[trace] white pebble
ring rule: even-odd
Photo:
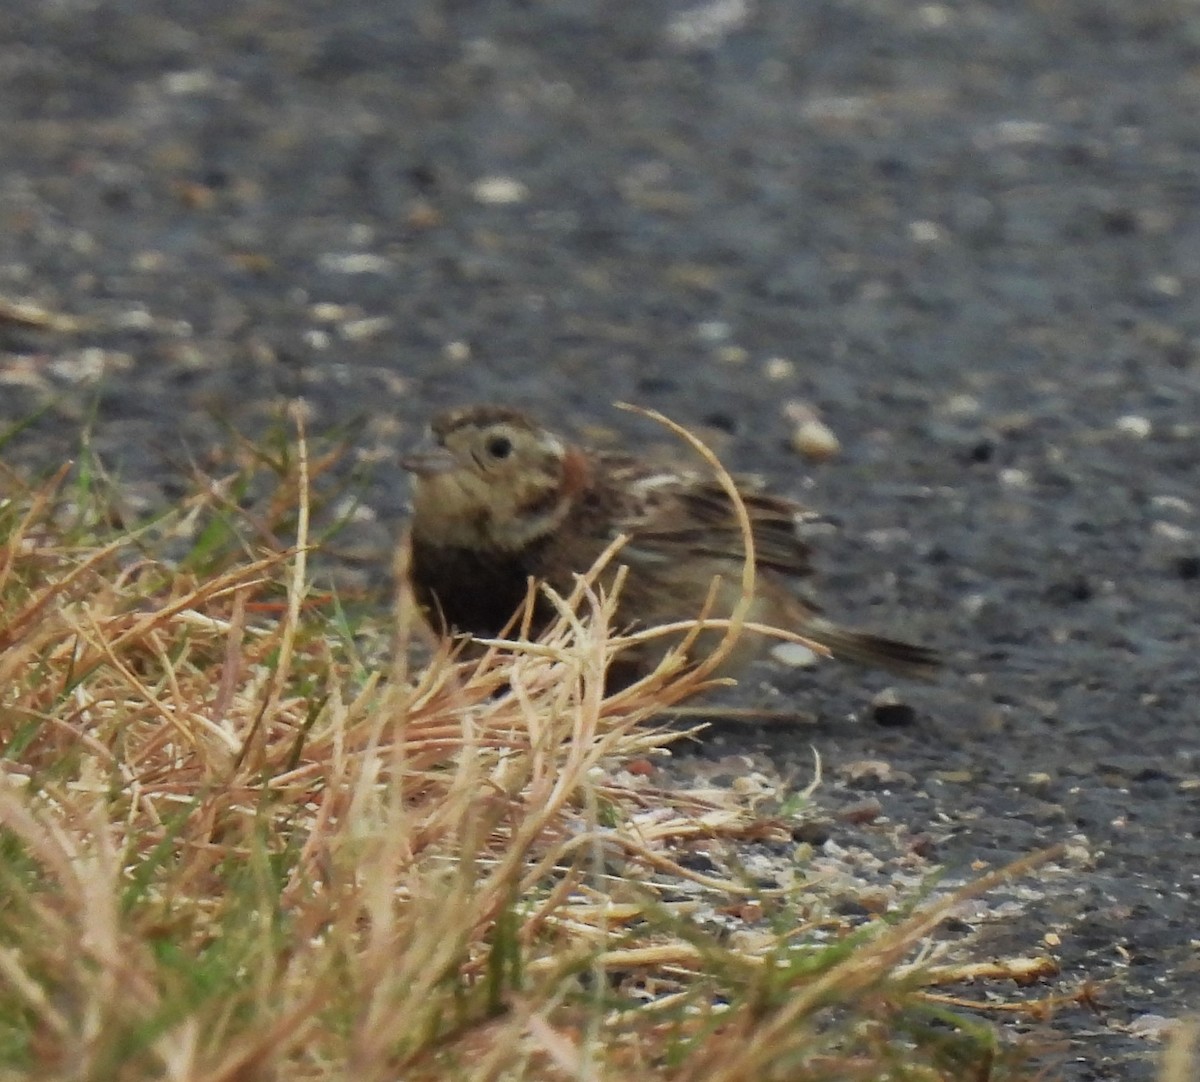
[[[1042,144],[1050,142],[1055,130],[1045,122],[1020,119],[1003,120],[980,131],[975,138],[976,144],[986,150],[998,147]]]
[[[966,595],[960,602],[961,607],[968,616],[974,617],[984,610],[988,602],[987,596],[977,593]]]
[[[1165,1040],[1181,1028],[1181,1019],[1148,1013],[1139,1016],[1131,1021],[1127,1027],[1129,1033],[1134,1036],[1145,1039],[1159,1041]]]
[[[933,29],[940,29],[949,23],[951,16],[949,9],[942,4],[928,3],[922,5],[918,10],[918,15],[922,23],[927,27]]]
[[[1151,505],[1158,509],[1177,511],[1183,514],[1192,515],[1195,509],[1192,504],[1180,497],[1172,495],[1157,495],[1151,498]]]
[[[840,451],[840,442],[834,432],[820,419],[813,419],[801,423],[794,428],[791,437],[791,447],[801,454],[816,461],[823,461],[833,457]]]
[[[717,320],[699,322],[696,327],[697,337],[704,342],[715,343],[723,342],[731,338],[732,328],[728,322]]]
[[[962,393],[953,395],[946,400],[943,405],[943,411],[948,415],[954,417],[966,417],[978,415],[981,411],[982,406],[978,398],[969,394]]]
[[[390,330],[393,321],[389,316],[377,316],[347,321],[339,327],[339,332],[342,338],[348,341],[362,341],[373,338]]]
[[[326,302],[316,302],[310,308],[310,317],[318,322],[335,323],[348,318],[353,309],[343,305]]]
[[[162,80],[163,88],[167,94],[178,96],[198,94],[207,92],[217,85],[214,73],[203,70],[186,70],[167,73]]]
[[[781,642],[771,648],[770,654],[773,659],[792,668],[808,668],[813,667],[818,663],[819,657],[814,651],[799,643]]]
[[[504,176],[492,176],[481,178],[475,182],[472,189],[473,195],[477,202],[487,205],[509,205],[523,202],[529,195],[527,186],[516,178]]]
[[[1153,275],[1150,281],[1150,287],[1156,292],[1169,297],[1179,297],[1183,292],[1183,282],[1176,276],[1164,273]]]
[[[142,330],[153,328],[154,318],[148,310],[141,306],[138,306],[121,312],[114,321],[114,325],[123,329]]]
[[[1122,434],[1131,436],[1139,439],[1143,439],[1149,436],[1152,430],[1151,422],[1147,418],[1137,415],[1126,415],[1117,419],[1114,426],[1116,430]]]
[[[935,222],[927,220],[920,220],[909,223],[909,236],[915,243],[928,244],[940,242],[945,238],[946,233],[942,226]]]
[[[332,273],[349,275],[385,273],[391,269],[391,261],[386,257],[370,253],[330,253],[320,256],[318,262],[322,270]]]
[[[111,373],[127,371],[135,365],[134,357],[129,353],[92,347],[88,347],[81,350],[64,353],[48,363],[47,368],[53,375],[70,383],[86,383],[93,382]]]
[[[1181,543],[1190,541],[1194,535],[1192,531],[1178,525],[1161,520],[1156,520],[1152,525],[1152,533],[1159,538],[1170,542]]]

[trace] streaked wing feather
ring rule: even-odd
[[[630,534],[632,547],[641,552],[686,552],[691,556],[741,561],[744,547],[734,508],[724,489],[714,480],[695,475],[653,470],[627,456],[609,456],[606,462],[617,491],[628,494],[618,517],[618,530]],[[761,481],[735,478],[751,521],[758,565],[787,575],[801,577],[812,572],[809,546],[797,535],[797,522],[806,512],[797,502],[760,492]]]

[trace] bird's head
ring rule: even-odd
[[[430,424],[431,446],[406,456],[400,464],[413,475],[413,535],[422,541],[443,546],[514,552],[547,536],[564,521],[575,498],[588,482],[587,459],[582,453],[516,410],[499,406],[474,406],[440,413]]]

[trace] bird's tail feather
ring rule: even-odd
[[[835,659],[888,670],[901,675],[931,678],[943,662],[936,651],[925,647],[874,634],[841,627],[821,617],[813,615],[796,630],[827,648]]]

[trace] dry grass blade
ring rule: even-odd
[[[237,769],[246,764],[248,753],[251,757],[250,766],[255,770],[260,764],[261,748],[255,746],[257,737],[276,709],[289,676],[301,610],[308,585],[306,573],[310,515],[308,461],[308,448],[303,426],[303,411],[297,408],[291,412],[298,429],[297,451],[299,492],[297,531],[295,554],[288,582],[286,615],[282,626],[277,660],[262,708],[245,739],[234,765]]]
[[[83,330],[86,322],[66,313],[52,311],[32,301],[0,297],[0,324],[7,324],[19,327],[70,334]]]

